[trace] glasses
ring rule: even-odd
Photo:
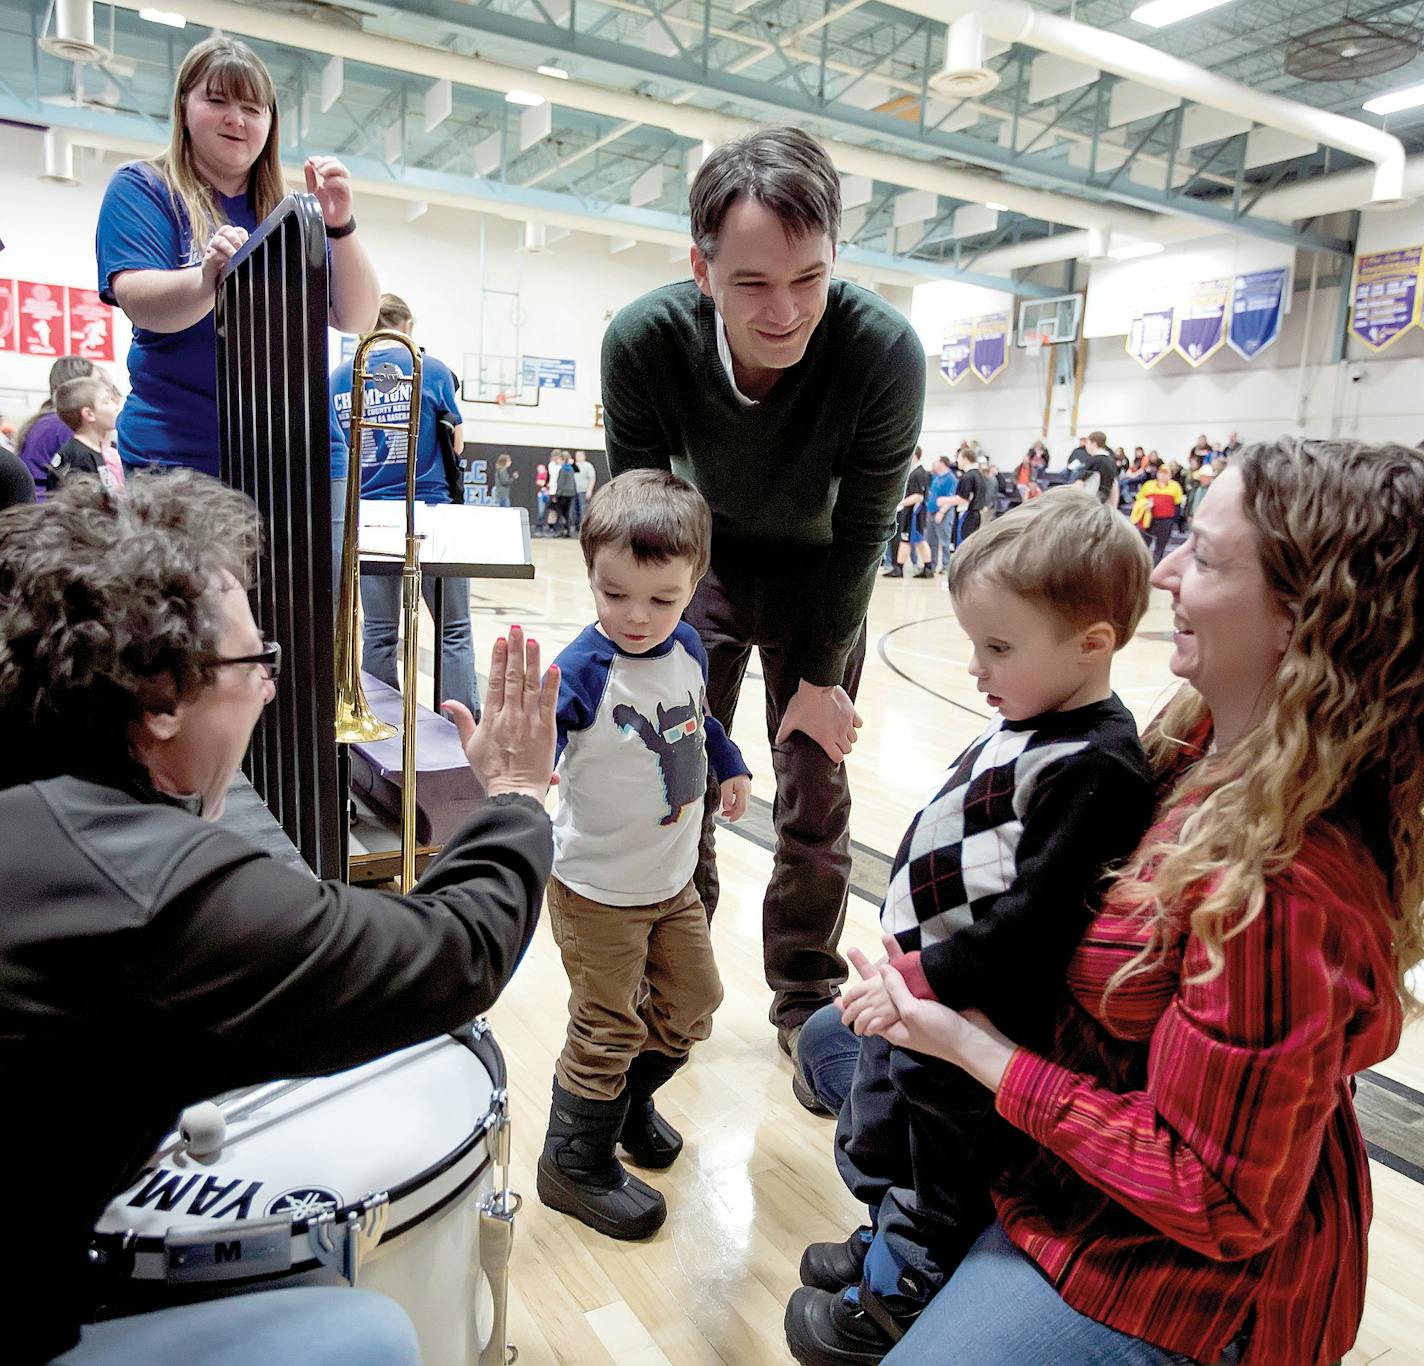
[[[266,679],[275,681],[280,674],[282,653],[280,643],[272,641],[263,641],[263,647],[260,653],[239,657],[219,657],[212,662],[217,666],[248,664],[255,664],[263,666]]]

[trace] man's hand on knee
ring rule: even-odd
[[[803,679],[787,707],[774,741],[779,746],[794,732],[799,730],[820,745],[832,762],[839,764],[849,755],[857,737],[855,732],[863,725],[863,721],[844,688],[839,685],[821,686],[811,684]]]

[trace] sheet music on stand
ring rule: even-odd
[[[507,578],[533,579],[534,575],[528,514],[524,508],[503,508],[484,505],[415,504],[415,529],[422,538],[420,550],[421,572],[428,577]],[[405,505],[402,500],[362,500],[360,504],[359,550],[362,574],[400,575],[404,557]]]

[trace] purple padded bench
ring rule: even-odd
[[[454,724],[423,706],[416,707],[416,835],[419,845],[442,846],[472,813],[486,795],[468,765]],[[392,739],[351,746],[351,787],[362,799],[400,823],[403,703],[399,692],[363,671],[362,682],[372,713],[398,729]]]

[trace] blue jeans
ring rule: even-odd
[[[833,1003],[822,1007],[806,1020],[797,1043],[797,1056],[803,1078],[820,1101],[833,1114],[837,1114],[850,1090],[860,1050],[860,1040],[841,1020],[837,1006]]]
[[[900,1343],[884,1359],[884,1366],[962,1366],[1025,1366],[1193,1366],[1193,1358],[1162,1349],[1101,1324],[1069,1307],[1033,1261],[1011,1243],[997,1221],[980,1236],[944,1288],[933,1299]],[[1240,1355],[1240,1344],[1231,1344],[1217,1366],[1234,1366]]]
[[[494,493],[495,506],[506,508],[511,507],[510,488],[503,486],[496,486]]]
[[[398,688],[397,658],[402,582],[400,575],[367,575],[361,576],[360,585],[364,619],[362,669],[391,686]],[[442,639],[442,697],[434,699],[437,707],[446,699],[461,701],[475,714],[479,709],[478,685],[475,671],[469,605],[469,581],[464,578],[444,578],[444,627]],[[434,617],[435,577],[422,576],[422,596]]]
[[[343,539],[347,482],[345,478],[332,478],[332,507],[331,511],[333,603],[334,611],[339,605],[340,591],[340,569]]]
[[[158,1363],[191,1362],[209,1366],[419,1366],[420,1354],[414,1330],[404,1311],[392,1300],[372,1292],[335,1287],[300,1287],[243,1294],[84,1326],[80,1345],[55,1359],[54,1366],[154,1366]]]

